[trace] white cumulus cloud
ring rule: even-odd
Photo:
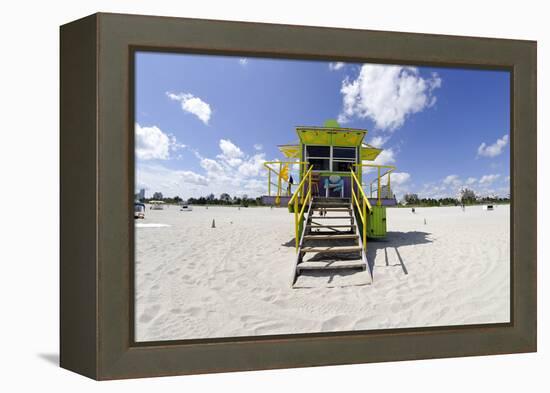
[[[395,163],[395,153],[393,149],[389,148],[390,149],[385,149],[378,155],[374,161],[363,160],[363,164],[387,165],[391,165],[391,164]],[[363,175],[368,175],[375,172],[376,168],[365,166],[363,169]]]
[[[219,146],[223,154],[219,154],[217,157],[227,164],[233,167],[240,165],[243,161],[242,158],[244,155],[243,151],[236,145],[227,139],[221,139],[219,142]]]
[[[212,158],[204,157],[197,151],[194,152],[198,160],[201,167],[205,172],[205,177],[208,182],[208,190],[200,190],[203,194],[195,193],[191,196],[196,196],[205,195],[205,191],[211,192],[217,195],[221,193],[228,193],[232,196],[246,194],[250,196],[256,196],[265,194],[267,190],[267,184],[266,171],[263,165],[265,161],[265,153],[247,154],[238,146],[229,139],[220,139],[219,146],[221,153]]]
[[[136,186],[139,188],[144,188],[152,192],[161,192],[166,196],[174,196],[187,197],[190,187],[195,187],[198,189],[205,189],[208,184],[208,180],[206,177],[189,170],[174,170],[158,164],[138,163],[136,173]]]
[[[185,145],[178,142],[175,137],[164,132],[158,126],[151,126],[143,127],[139,124],[135,122],[135,153],[137,158],[141,160],[151,160],[155,159],[160,160],[166,160],[170,158],[170,152],[186,147]]]
[[[478,147],[478,156],[489,157],[491,158],[500,155],[503,151],[504,147],[506,147],[508,143],[508,133],[501,138],[497,139],[495,143],[488,145],[484,142]]]
[[[212,159],[206,158],[201,158],[200,163],[201,167],[206,170],[208,174],[222,174],[224,171],[224,167],[216,161]]]
[[[246,58],[240,58],[239,60],[239,64],[243,66],[246,66],[248,63],[248,59]]]
[[[416,67],[409,67],[385,65],[364,64],[356,79],[345,78],[342,84],[341,91],[343,98],[343,107],[339,117],[340,122],[345,123],[354,117],[362,119],[368,118],[373,120],[377,129],[392,131],[402,126],[409,115],[420,112],[426,108],[434,105],[436,101],[434,90],[440,87],[442,82],[440,77],[434,72],[429,78],[423,78]]]
[[[205,124],[208,124],[211,117],[212,111],[210,105],[201,99],[202,98],[197,97],[190,93],[181,93],[177,94],[166,92],[167,96],[172,100],[180,102],[182,109],[183,110],[196,116]]]
[[[497,180],[500,176],[499,174],[492,174],[488,175],[483,175],[479,181],[480,184],[490,184]]]
[[[394,185],[401,185],[409,181],[411,176],[409,173],[403,172],[395,172],[390,175],[391,177],[391,184]]]
[[[369,142],[368,143],[374,147],[379,148],[380,148],[388,141],[389,137],[387,136],[378,135],[369,140]]]
[[[336,71],[342,69],[345,65],[345,63],[341,62],[330,62],[328,66],[331,71]]]
[[[138,159],[146,160],[157,159],[165,160],[169,158],[170,146],[170,139],[167,134],[166,134],[156,126],[146,127],[141,127],[137,122],[135,125],[135,152]]]
[[[376,158],[373,163],[379,165],[389,165],[395,163],[395,154],[394,149],[390,148],[382,151]],[[373,162],[367,161],[364,163],[371,163]]]
[[[454,175],[449,175],[444,178],[443,183],[444,185],[459,186],[461,183],[461,181],[458,175],[452,174]]]
[[[248,177],[258,176],[263,169],[263,164],[265,161],[265,156],[262,152],[261,154],[257,154],[253,156],[239,166],[238,170],[241,175]]]

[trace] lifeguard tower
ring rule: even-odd
[[[294,216],[294,229],[297,256],[293,284],[301,273],[307,270],[344,270],[351,269],[370,270],[366,256],[367,238],[382,238],[386,236],[386,206],[396,206],[396,200],[391,190],[391,174],[396,167],[372,163],[383,150],[364,143],[367,130],[340,127],[336,120],[327,120],[323,127],[309,126],[297,126],[296,132],[299,139],[296,143],[280,145],[279,149],[286,159],[264,163],[268,173],[268,194],[262,197],[263,204],[287,207]],[[306,259],[308,254],[312,254],[313,258]]]

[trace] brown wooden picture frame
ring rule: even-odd
[[[537,182],[536,151],[536,42],[528,41],[250,23],[99,13],[61,26],[61,161],[60,362],[62,367],[98,380],[248,370],[513,353],[536,351],[537,322],[536,275]],[[133,340],[133,170],[133,55],[136,50],[150,50],[229,55],[471,68],[503,69],[511,72],[511,298],[511,323],[501,324],[401,329],[138,343]]]

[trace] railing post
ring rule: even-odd
[[[363,240],[363,246],[366,252],[367,246],[367,227],[366,222],[367,224],[366,207],[366,200],[364,196],[363,195],[362,202],[363,220],[362,225],[363,223],[363,234],[362,232]]]
[[[380,206],[381,204],[381,188],[380,171],[380,167],[378,167],[378,173],[377,186],[378,200],[377,205]]]
[[[269,167],[268,170],[268,196],[271,196],[271,171]]]
[[[391,188],[391,172],[392,171],[388,172],[388,180],[387,185],[388,193],[388,197],[391,198],[393,194],[392,195]]]
[[[308,180],[308,194],[310,197],[308,198],[311,198],[311,193],[312,183],[311,185],[312,177],[312,172],[307,172],[309,173]]]
[[[298,239],[299,233],[298,235],[299,229],[299,225],[298,220],[299,222],[298,214],[299,216],[298,208],[299,210],[298,198],[295,198],[294,202],[294,206],[295,226],[295,241],[296,253],[298,252],[299,244],[299,237]]]
[[[281,187],[282,169],[282,165],[280,162],[279,166],[278,181],[278,185],[277,196],[280,197],[281,193]]]

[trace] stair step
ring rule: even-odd
[[[314,197],[313,200],[315,202],[349,202],[350,200],[350,198],[331,197]]]
[[[316,217],[311,217],[314,218],[316,220],[340,220],[344,219],[344,218],[349,220],[351,216],[314,216]]]
[[[324,233],[321,235],[307,235],[303,236],[304,240],[330,240],[349,239],[357,239],[359,236],[356,234],[328,234]]]
[[[302,247],[300,251],[306,253],[320,252],[327,253],[343,253],[360,251],[363,249],[359,246],[346,246],[324,247],[309,247],[305,246],[307,247]]]
[[[349,207],[351,203],[347,202],[313,202],[312,205],[316,207]]]
[[[328,261],[306,261],[301,263],[296,266],[299,273],[302,270],[323,270],[350,269],[365,269],[366,267],[363,261],[359,259],[360,260],[350,260]]]
[[[314,206],[313,205],[312,210],[316,211],[323,210],[327,212],[350,212],[351,210],[351,208],[347,207],[326,207]]]
[[[351,227],[352,228],[356,226],[355,224],[340,224],[330,225],[332,224],[324,225],[309,225],[309,224],[305,226],[308,228],[349,228]]]

